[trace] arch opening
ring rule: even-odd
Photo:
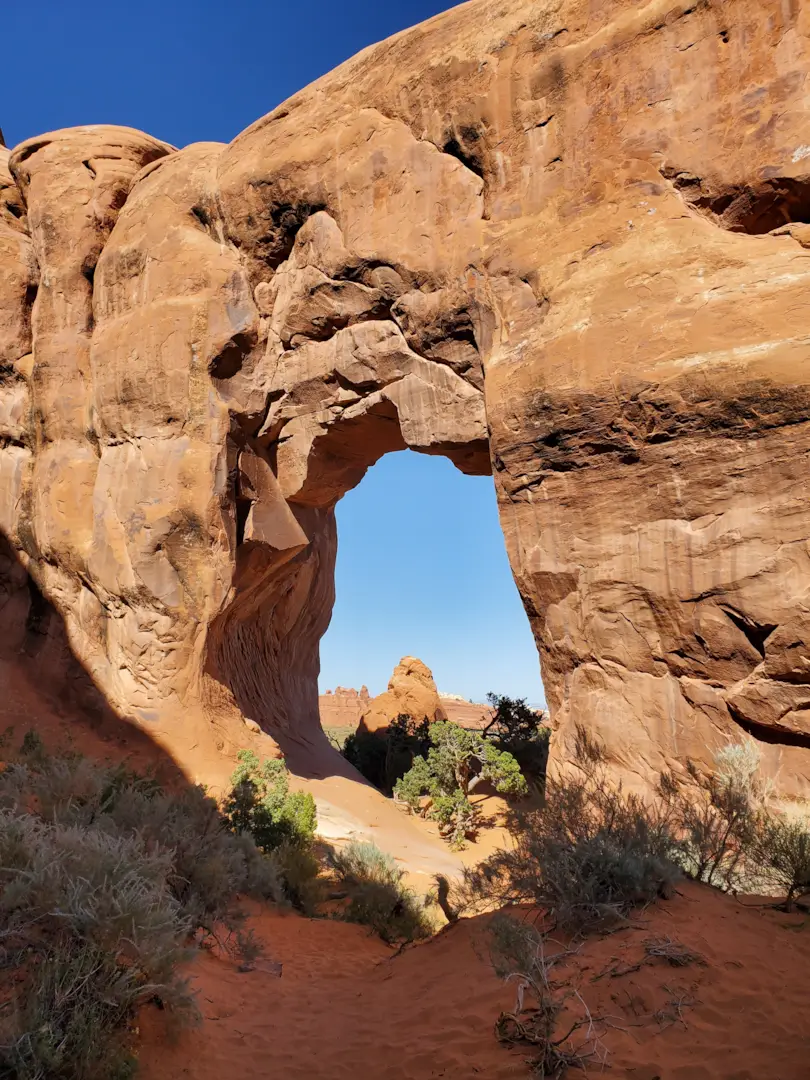
[[[484,703],[488,691],[526,698],[532,705],[543,706],[544,698],[536,646],[509,564],[492,481],[486,477],[464,477],[449,461],[406,452],[385,455],[337,505],[338,544],[335,577],[336,600],[331,623],[321,642],[320,707],[323,728],[339,737],[358,722],[364,707],[363,685],[371,698],[385,691],[394,666],[405,656],[419,657],[432,671],[448,715],[475,715],[462,702]]]

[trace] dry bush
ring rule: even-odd
[[[756,846],[756,856],[759,864],[768,876],[773,885],[785,893],[785,907],[789,912],[798,900],[810,893],[810,819],[784,814],[780,816],[770,815],[762,820],[757,831]]]
[[[129,1060],[126,1043],[126,1024],[138,1006],[156,998],[186,1020],[193,1015],[193,1003],[178,967],[189,956],[185,945],[191,926],[169,884],[172,862],[170,849],[147,849],[137,836],[118,836],[96,829],[48,823],[30,814],[0,812],[0,924],[7,965],[13,970],[16,993],[0,1024],[0,1075],[28,1080],[100,1080],[126,1074]]]
[[[328,860],[349,901],[343,916],[346,920],[367,925],[387,943],[409,942],[426,938],[432,933],[433,928],[424,903],[419,901],[415,894],[403,884],[404,872],[397,867],[393,859],[371,842],[352,841],[342,850],[329,852]]]
[[[651,938],[644,941],[645,955],[649,958],[660,958],[666,960],[671,966],[681,967],[696,963],[701,964],[705,963],[703,957],[670,938]]]
[[[218,943],[249,963],[259,950],[234,903],[238,893],[282,901],[287,896],[283,869],[262,855],[249,835],[234,833],[214,802],[201,788],[190,787],[178,793],[164,792],[153,778],[90,762],[76,755],[48,756],[33,736],[24,741],[22,760],[0,771],[0,939],[15,992],[0,1016],[0,1075],[23,1080],[104,1080],[130,1075],[127,1026],[139,1006],[155,999],[179,1019],[192,1020],[196,1012],[185,981],[178,973],[193,940]]]
[[[559,1078],[571,1067],[585,1068],[589,1061],[599,1061],[604,1067],[606,1056],[598,1020],[593,1017],[576,989],[567,982],[553,977],[553,970],[576,950],[549,951],[547,938],[533,926],[503,915],[496,915],[489,925],[490,955],[495,972],[502,978],[517,983],[515,1008],[512,1012],[501,1013],[496,1022],[496,1034],[500,1041],[510,1044],[523,1043],[531,1045],[536,1056],[531,1059],[532,1070],[540,1077]]]
[[[767,886],[763,873],[763,830],[771,815],[768,805],[769,788],[759,777],[760,753],[755,741],[745,736],[740,741],[728,743],[715,754],[715,768],[708,774],[702,774],[692,762],[687,762],[687,783],[681,783],[671,773],[661,776],[659,789],[662,802],[678,837],[677,858],[688,876],[725,891],[757,891]]]
[[[463,907],[531,903],[551,910],[559,926],[580,932],[602,927],[624,917],[631,908],[670,894],[680,874],[674,859],[677,846],[668,817],[661,807],[609,785],[600,749],[581,731],[576,754],[580,770],[577,776],[548,780],[543,808],[511,813],[509,823],[514,841],[511,850],[500,850],[477,867],[465,871],[460,896]]]

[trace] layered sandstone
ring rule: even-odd
[[[418,658],[408,656],[402,658],[394,669],[386,691],[372,699],[360,717],[360,729],[368,731],[375,731],[387,728],[399,715],[407,715],[418,723],[425,719],[432,723],[447,719],[431,670]]]
[[[368,708],[371,699],[367,688],[364,684],[358,692],[355,688],[336,687],[334,691],[328,690],[319,696],[319,713],[321,724],[325,729],[334,728],[356,728],[364,711]]]
[[[810,515],[804,494],[810,439],[809,318],[805,295],[810,274],[809,9],[794,0],[602,0],[541,0],[509,6],[475,0],[361,53],[257,122],[228,146],[201,143],[178,151],[128,128],[80,127],[27,141],[0,168],[0,522],[9,550],[61,616],[73,650],[114,709],[166,737],[195,721],[222,729],[245,718],[306,753],[318,743],[317,650],[333,602],[334,504],[384,452],[405,448],[447,456],[466,472],[493,473],[510,561],[539,646],[558,761],[567,754],[577,722],[604,738],[616,772],[638,786],[744,730],[761,740],[768,768],[784,790],[806,790],[810,773]],[[12,565],[0,618],[17,626],[25,608]]]

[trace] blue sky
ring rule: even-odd
[[[226,141],[296,91],[369,44],[452,6],[439,0],[418,0],[389,4],[373,0],[277,0],[261,3],[251,0],[143,0],[125,5],[103,0],[38,0],[10,5],[3,11],[4,54],[0,122],[7,146],[58,127],[92,123],[115,123],[138,128],[176,145],[205,140]],[[338,506],[339,545],[336,612],[322,648],[322,688],[366,683],[373,692],[383,690],[394,664],[406,653],[418,655],[433,669],[441,689],[480,699],[489,689],[542,701],[538,661],[531,634],[508,567],[490,478],[466,478],[446,461],[405,452],[384,458]]]
[[[489,690],[543,702],[537,652],[509,566],[499,524],[492,478],[463,476],[447,459],[405,451],[385,456],[338,505],[338,550],[335,609],[331,625],[322,643],[322,688],[368,685],[372,694],[384,690],[393,667],[404,654],[416,655],[431,667],[440,690],[482,701]]]

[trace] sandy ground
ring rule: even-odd
[[[514,1002],[514,988],[498,981],[485,958],[486,918],[465,921],[399,956],[358,926],[257,909],[252,922],[268,954],[252,972],[241,973],[231,961],[200,953],[190,970],[203,1015],[202,1027],[170,1040],[165,1015],[152,1008],[142,1016],[139,1052],[144,1080],[193,1077],[197,1080],[277,1080],[361,1078],[376,1080],[485,1077],[491,1080],[529,1076],[526,1048],[507,1049],[495,1040],[493,1026],[498,1013]],[[594,1016],[602,1017],[608,1075],[623,1080],[810,1080],[810,1010],[806,990],[810,959],[810,918],[780,914],[687,882],[675,898],[640,915],[632,929],[587,941],[559,975],[578,990]],[[415,888],[426,884],[431,873],[480,860],[505,838],[497,823],[504,805],[496,797],[481,798],[482,809],[495,825],[457,857],[439,840],[434,826],[403,814],[371,789],[339,776],[305,781],[317,791],[324,833],[336,840],[361,830],[399,858]],[[0,730],[13,725],[15,744],[30,726],[54,749],[67,743],[91,757],[158,767],[165,775],[177,766],[149,739],[112,717],[90,720],[42,696],[36,678],[0,661]],[[652,937],[675,939],[704,959],[682,968],[646,958],[643,942]]]
[[[146,1080],[172,1080],[176,1077],[300,1080],[315,1078],[385,1080],[482,1077],[492,1080],[529,1076],[526,1048],[507,1049],[495,1040],[493,1025],[500,1010],[512,1007],[515,989],[499,981],[483,958],[487,918],[464,920],[431,941],[396,955],[358,926],[264,911],[253,920],[258,934],[266,942],[268,959],[252,972],[240,973],[232,963],[204,953],[193,965],[193,977],[204,1019],[201,1027],[168,1039],[164,1015],[152,1009],[141,1018],[140,1075]],[[810,961],[810,924],[804,919],[750,906],[689,882],[671,902],[646,910],[627,931],[588,940],[560,975],[578,989],[594,1016],[602,1016],[609,1077],[634,1080],[804,1080],[810,1075],[810,1036],[806,984]],[[661,959],[645,960],[644,940],[671,937],[703,959],[677,969]]]

